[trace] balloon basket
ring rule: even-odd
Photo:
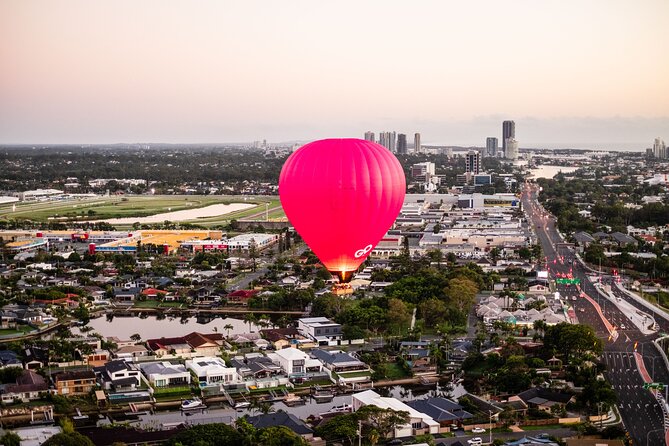
[[[351,285],[347,283],[339,283],[333,285],[332,288],[331,292],[335,295],[349,295],[353,294],[353,289]]]

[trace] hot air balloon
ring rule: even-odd
[[[338,276],[341,282],[349,282],[353,274],[392,225],[402,207],[406,186],[404,172],[399,162],[389,150],[373,142],[357,139],[327,139],[310,143],[297,150],[284,163],[279,180],[279,194],[284,211],[295,229],[329,271]]]

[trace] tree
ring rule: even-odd
[[[168,444],[173,446],[179,444],[183,446],[219,446],[240,445],[253,444],[245,442],[242,434],[229,425],[222,423],[213,423],[209,424],[202,424],[193,426],[175,435],[169,440]]]
[[[249,331],[252,331],[252,325],[257,322],[257,318],[255,314],[250,312],[243,315],[243,321],[249,324]]]
[[[68,433],[62,432],[51,437],[44,443],[41,445],[46,446],[95,446],[93,442],[87,437],[77,432],[72,432]]]
[[[358,417],[356,413],[349,414],[337,415],[333,417],[326,422],[316,428],[316,433],[325,440],[332,441],[339,441],[346,440],[346,444],[352,445],[358,434]]]
[[[468,312],[475,300],[475,297],[478,292],[478,288],[475,282],[470,279],[463,277],[456,277],[451,279],[446,289],[444,290],[447,297],[452,304],[461,312]]]
[[[410,310],[406,303],[397,298],[393,298],[388,301],[387,319],[389,323],[400,331],[409,325],[411,319],[411,315]]]
[[[131,340],[136,343],[138,343],[140,342],[142,338],[140,334],[136,333],[134,333],[134,334],[130,336],[130,340]]]
[[[393,432],[396,426],[408,423],[410,419],[409,413],[405,411],[397,411],[390,409],[385,409],[372,405],[368,405],[362,407],[355,413],[359,419],[365,424],[376,430],[382,438],[387,438],[390,433]]]
[[[596,336],[593,328],[586,325],[562,323],[549,327],[545,330],[544,341],[544,348],[548,356],[559,351],[564,357],[565,363],[569,363],[572,359],[574,364],[578,364],[584,360],[586,354],[591,354],[597,356],[601,354],[602,350],[602,341]]]
[[[0,443],[5,446],[20,446],[21,441],[21,437],[17,434],[16,433],[11,431],[7,431],[1,438],[0,436]]]
[[[447,311],[446,304],[441,300],[433,297],[421,302],[418,307],[422,318],[424,320],[427,327],[433,327],[444,320]]]
[[[88,309],[84,304],[83,302],[80,302],[78,307],[74,310],[73,315],[84,325],[88,324],[90,320],[90,314]]]
[[[229,337],[230,335],[230,331],[234,329],[234,326],[232,324],[228,323],[223,328],[227,333],[226,337]]]
[[[427,433],[424,434],[415,436],[415,437],[414,441],[419,444],[426,444],[429,446],[436,446],[436,442],[434,438],[431,434]]]

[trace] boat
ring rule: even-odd
[[[329,410],[325,412],[321,413],[318,414],[321,416],[325,416],[329,415],[336,414],[348,413],[352,411],[352,406],[347,404],[346,404],[339,406],[335,406]]]
[[[242,409],[250,407],[251,403],[247,401],[239,401],[241,402],[236,402],[234,405],[234,409]]]
[[[205,407],[201,400],[198,398],[191,398],[193,399],[183,400],[181,404],[181,410],[187,410],[204,409]]]
[[[305,404],[307,402],[300,396],[296,395],[292,393],[288,393],[283,401],[285,405],[289,406],[293,406]]]

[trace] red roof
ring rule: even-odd
[[[227,295],[229,296],[227,297],[240,298],[246,299],[252,297],[259,292],[257,291],[259,290],[237,290]]]
[[[152,295],[163,294],[167,294],[167,291],[161,290],[154,288],[147,288],[141,291],[142,296],[143,295]]]

